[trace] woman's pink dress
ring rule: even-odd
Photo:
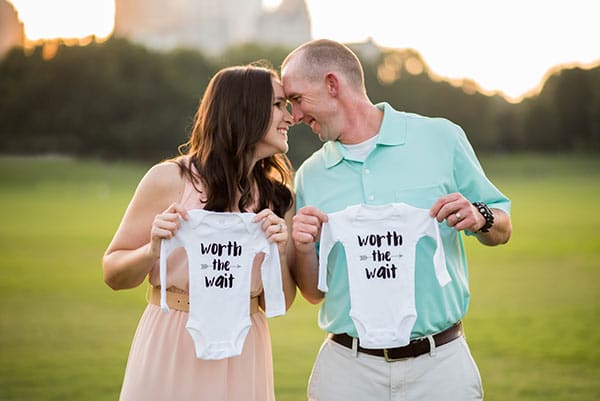
[[[144,311],[134,337],[127,364],[120,397],[121,401],[263,401],[274,400],[274,392],[271,342],[265,314],[261,311],[251,315],[252,326],[249,330],[240,356],[219,360],[201,360],[196,357],[193,342],[185,326],[188,319],[188,313],[175,310],[165,313],[157,305],[149,304]],[[175,288],[188,292],[188,277],[187,260],[183,249],[178,249],[168,258],[168,288]],[[186,209],[201,208],[200,196],[188,181],[181,202]],[[252,274],[251,295],[258,296],[262,291],[262,284],[259,273],[259,256],[255,261]],[[158,262],[148,277],[152,286],[159,286],[159,269]]]

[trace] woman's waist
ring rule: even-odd
[[[170,287],[165,291],[166,303],[169,308],[185,312],[189,312],[190,308],[190,300],[189,293],[177,287]],[[161,298],[162,296],[160,286],[151,287],[149,300],[147,301],[151,304],[161,306]],[[249,302],[250,304],[249,311],[251,315],[259,311],[259,295],[249,295]]]

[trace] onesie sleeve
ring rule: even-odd
[[[334,235],[331,227],[332,221],[332,216],[329,216],[329,221],[322,224],[319,249],[319,266],[318,289],[323,292],[328,292],[327,279],[327,263],[329,254],[335,243]]]
[[[181,229],[170,239],[162,239],[160,248],[160,294],[161,292],[160,303],[161,309],[166,312],[171,311],[167,304],[166,296],[167,284],[167,259],[171,252],[175,249],[184,245],[180,237]]]
[[[435,270],[435,274],[440,286],[444,286],[450,282],[451,278],[447,270],[445,253],[438,223],[435,217],[430,217],[428,211],[425,218],[429,221],[423,225],[427,228],[424,234],[433,238],[436,242],[436,250],[433,256],[433,261]]]
[[[261,274],[263,285],[265,301],[265,315],[268,317],[280,316],[285,314],[285,298],[283,290],[281,271],[280,260],[277,243],[268,243],[265,237],[266,247],[262,251],[266,254],[261,267]]]

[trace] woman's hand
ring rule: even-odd
[[[160,243],[162,239],[170,239],[177,233],[180,223],[180,217],[184,220],[188,220],[189,217],[186,210],[179,203],[172,203],[169,207],[159,214],[156,215],[152,224],[151,231],[150,249],[149,252],[157,260],[160,256]]]
[[[288,230],[287,225],[284,219],[279,217],[270,209],[264,209],[258,213],[253,220],[255,222],[262,222],[261,225],[267,239],[271,242],[276,242],[278,247],[279,253],[282,254],[285,252],[288,240]]]

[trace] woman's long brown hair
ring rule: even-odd
[[[221,212],[235,210],[237,194],[242,194],[236,206],[241,211],[246,211],[256,201],[255,213],[269,206],[281,218],[292,205],[292,195],[290,189],[292,178],[290,161],[283,153],[257,161],[252,167],[254,152],[257,145],[266,134],[271,122],[274,96],[271,78],[277,79],[277,74],[273,70],[259,66],[249,65],[222,69],[210,80],[199,106],[189,141],[180,146],[180,153],[184,156],[176,159],[183,173],[194,183],[201,179],[206,191],[203,193],[206,210]],[[258,189],[258,199],[254,200],[253,187]]]

